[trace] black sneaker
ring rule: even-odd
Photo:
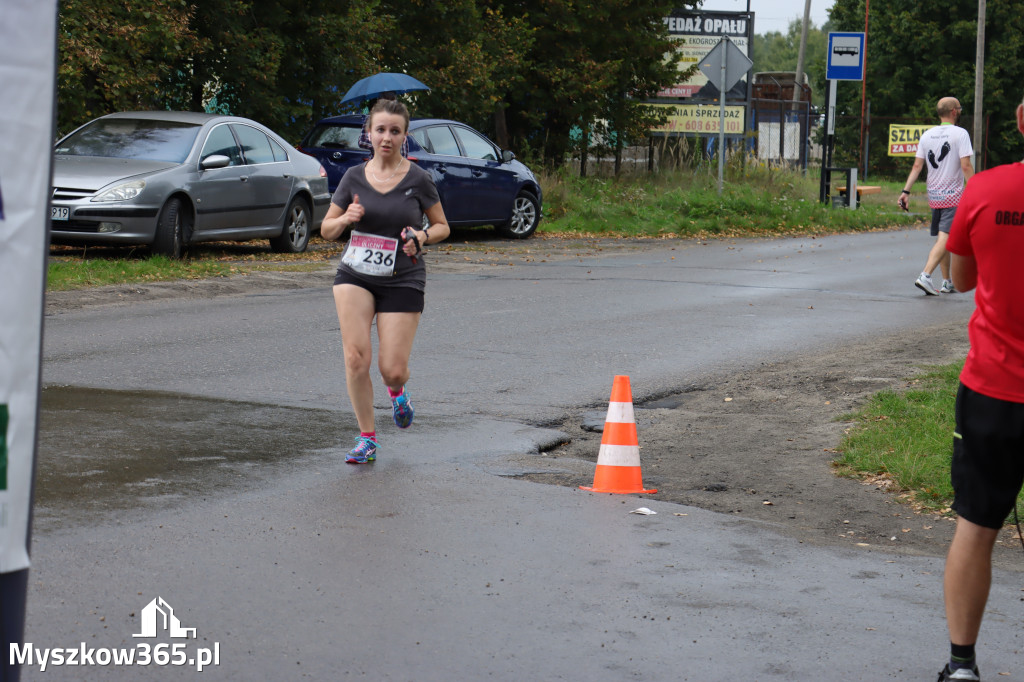
[[[970,668],[959,668],[955,671],[951,671],[947,662],[947,664],[939,674],[937,682],[957,681],[970,682],[979,682],[980,679],[978,667],[975,665]]]

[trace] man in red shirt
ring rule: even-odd
[[[969,324],[970,348],[962,371],[956,405],[956,425],[951,473],[955,496],[953,507],[959,517],[947,558],[944,581],[945,604],[952,658],[940,675],[939,680],[979,680],[974,650],[991,584],[991,557],[997,534],[1015,505],[1024,481],[1024,297],[1020,296],[1020,258],[1024,251],[1024,163],[1012,163],[977,174],[969,182],[958,207],[946,247],[952,254],[952,279],[957,291],[966,292],[976,288],[975,309]],[[1024,103],[1016,111],[1018,130],[1024,135]]]

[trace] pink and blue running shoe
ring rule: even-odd
[[[356,446],[348,453],[345,462],[354,464],[369,463],[375,461],[376,457],[376,453],[378,445],[376,441],[369,437],[365,436],[358,436],[355,438]]]
[[[393,418],[396,425],[400,428],[404,429],[409,427],[412,423],[414,416],[414,409],[411,403],[409,394],[407,390],[403,390],[401,394],[392,398],[393,412]]]

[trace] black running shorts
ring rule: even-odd
[[[1024,404],[995,399],[976,392],[961,384],[956,399],[956,427],[951,472],[951,479],[954,490],[953,510],[963,518],[980,526],[996,529],[1000,529],[1013,509],[1024,480]]]
[[[334,285],[345,284],[352,284],[367,290],[373,295],[375,303],[375,312],[380,313],[402,312],[422,313],[425,305],[424,292],[412,287],[400,286],[378,286],[357,277],[339,267],[334,281]]]

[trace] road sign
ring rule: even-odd
[[[699,70],[722,92],[726,92],[736,84],[752,67],[753,62],[726,36],[714,47],[698,65]],[[723,61],[725,65],[725,82],[721,84],[722,76],[721,72]]]
[[[826,78],[830,80],[864,80],[865,33],[828,33],[828,48]]]

